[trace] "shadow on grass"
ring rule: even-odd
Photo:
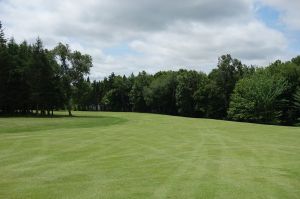
[[[111,126],[112,125],[116,125],[124,123],[128,121],[126,118],[107,116],[98,116],[80,115],[78,116],[56,115],[52,117],[29,116],[20,115],[16,117],[9,116],[11,117],[5,117],[5,120],[0,121],[0,134],[7,133],[15,133],[30,132],[51,130],[68,129],[90,128]]]
[[[59,115],[55,114],[56,115],[45,115],[41,116],[43,115],[29,114],[0,114],[0,118],[102,118],[107,116],[86,116],[88,115],[84,116],[80,115],[81,116],[75,115],[70,116],[66,114],[67,115],[61,115],[63,114]]]

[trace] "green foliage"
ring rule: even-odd
[[[242,79],[238,82],[236,86],[233,94],[231,100],[230,106],[228,112],[228,117],[231,119],[241,121],[247,121],[267,123],[279,123],[280,121],[278,120],[281,115],[281,111],[278,106],[280,102],[282,95],[287,88],[287,84],[285,79],[271,75],[268,71],[263,71],[259,71],[252,76]]]
[[[130,103],[133,111],[141,112],[150,110],[146,103],[144,96],[144,91],[150,84],[152,80],[152,76],[143,71],[144,72],[140,72],[134,79],[133,85],[129,94],[130,99]]]
[[[1,21],[0,22],[0,46],[3,46],[1,47],[5,46],[6,42],[5,36]]]
[[[106,110],[115,111],[130,111],[131,109],[129,101],[129,96],[130,90],[132,86],[132,82],[127,78],[125,76],[121,77],[122,76],[116,76],[113,74],[110,75],[108,83],[111,84],[110,90],[105,94],[102,100],[102,104],[103,104]]]
[[[221,119],[229,118],[235,120],[293,125],[298,122],[299,110],[297,104],[300,81],[300,56],[294,58],[290,61],[284,62],[278,60],[263,69],[257,70],[252,66],[243,65],[239,60],[228,55],[222,55],[218,60],[217,68],[213,69],[208,75],[201,72],[188,70],[170,71],[161,71],[154,74],[147,74],[144,70],[137,75],[123,76],[112,74],[102,80],[95,80],[91,83],[88,76],[90,69],[93,65],[91,56],[70,49],[69,45],[60,43],[52,50],[45,49],[39,37],[34,45],[30,45],[25,41],[18,45],[13,38],[8,41],[5,37],[2,26],[0,21],[0,114],[13,114],[17,113],[26,114],[35,112],[42,115],[50,115],[51,111],[62,108],[67,109],[70,116],[73,108],[77,110],[130,111],[159,113],[195,117],[203,117]]]
[[[20,44],[16,43],[12,37],[7,43],[0,22],[0,109],[0,113],[9,114],[20,113],[32,113],[34,109],[42,115],[50,115],[50,111],[61,108],[64,104],[68,108],[70,113],[73,106],[74,91],[80,83],[88,73],[89,69],[92,65],[92,58],[88,55],[82,55],[79,51],[72,52],[67,45],[59,44],[58,47],[51,51],[44,48],[41,39],[37,39],[36,43],[32,45],[28,45],[26,41]]]
[[[82,77],[76,84],[76,86],[74,90],[74,94],[73,99],[74,97],[74,102],[76,105],[77,106],[76,109],[81,110],[88,110],[89,105],[89,100],[91,96],[92,87],[89,81],[85,81]]]
[[[279,61],[279,60],[270,65],[267,69],[269,71],[274,75],[279,76],[285,79],[287,83],[287,88],[284,92],[282,98],[284,99],[284,103],[282,106],[282,115],[280,119],[282,124],[289,125],[290,125],[294,124],[299,116],[297,116],[297,111],[294,106],[294,95],[296,92],[298,86],[299,88],[300,82],[300,66],[299,61],[299,57],[297,57],[292,59],[292,61],[284,62]]]
[[[58,44],[58,45],[53,51],[60,61],[60,68],[61,68],[60,72],[62,84],[63,89],[65,94],[64,99],[65,105],[71,117],[71,111],[74,105],[73,102],[74,100],[72,99],[75,94],[75,90],[81,85],[85,75],[89,74],[90,69],[92,66],[92,60],[91,56],[87,55],[83,55],[78,51],[76,51],[72,52],[67,44],[65,45],[61,43]]]
[[[293,63],[297,65],[298,66],[300,66],[300,55],[294,58],[292,58],[291,62],[292,60],[292,64]]]
[[[144,93],[144,97],[146,104],[150,107],[153,112],[160,113],[171,114],[175,114],[177,113],[176,102],[176,88],[178,81],[177,83],[176,73],[171,71],[167,71],[169,72],[161,72],[157,73],[154,77],[154,79],[149,86],[145,88]]]
[[[177,76],[178,86],[177,84],[176,91],[176,104],[178,108],[178,113],[184,116],[203,116],[204,114],[203,105],[205,104],[198,103],[202,100],[199,100],[201,94],[201,90],[204,88],[207,83],[208,79],[206,75],[203,73],[199,73],[195,71],[180,70]]]
[[[299,112],[300,108],[300,87],[298,87],[293,97],[294,97],[294,105],[295,107]]]
[[[221,118],[225,118],[228,107],[229,107],[230,97],[237,81],[242,78],[254,72],[254,67],[248,67],[244,65],[238,60],[231,57],[231,55],[224,55],[219,58],[217,69],[214,69],[209,75],[210,82],[207,88],[207,97],[209,98],[208,103],[209,109],[207,113],[208,117]]]
[[[295,120],[299,122],[298,125],[300,124],[300,88],[299,86],[296,90],[295,94],[293,96],[293,100],[295,116]]]

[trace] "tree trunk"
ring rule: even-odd
[[[70,99],[68,100],[67,109],[70,117],[71,115],[72,117],[72,112],[71,114],[72,108],[72,99]]]
[[[72,116],[71,109],[68,109],[69,116]]]
[[[45,114],[46,116],[45,111],[43,107],[41,110],[41,116],[45,116]]]

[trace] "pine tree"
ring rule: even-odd
[[[298,116],[298,121],[300,121],[300,87],[298,87],[295,94],[294,95],[294,104],[296,115],[296,119]]]
[[[0,22],[0,45],[3,46],[6,44],[6,41],[4,32],[1,21]]]
[[[4,32],[3,30],[1,20],[0,23],[0,112],[7,112],[7,90],[8,92],[7,86],[9,70],[9,60],[10,62],[8,51],[6,44],[6,42]]]

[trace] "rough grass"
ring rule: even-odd
[[[68,198],[72,199],[81,198],[127,198],[153,198],[157,199],[164,198],[245,198],[274,198],[283,199],[300,197],[300,128],[292,127],[284,127],[231,122],[134,113],[108,113],[74,112],[77,117],[33,118],[0,118],[0,197],[5,199],[14,198]]]

